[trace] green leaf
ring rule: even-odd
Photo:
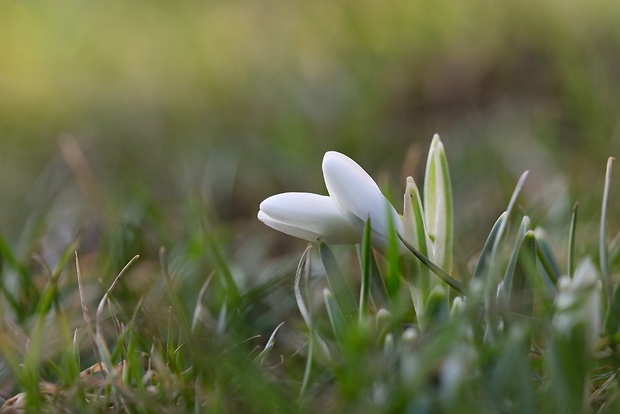
[[[525,235],[527,231],[531,230],[530,225],[530,220],[528,216],[524,216],[516,236],[512,254],[510,259],[504,276],[503,283],[504,288],[507,293],[510,293],[510,288],[511,288],[517,262],[522,246]]]
[[[504,224],[508,217],[508,212],[503,212],[500,216],[492,228],[490,233],[485,243],[473,273],[472,279],[481,279],[486,273],[490,267],[490,263],[494,260],[494,247],[497,239],[500,234],[500,229],[506,225]]]
[[[541,270],[544,276],[543,281],[550,287],[555,287],[560,276],[560,271],[551,249],[551,248],[545,239],[539,236],[537,238],[537,254],[539,261]]]
[[[431,326],[436,322],[447,320],[450,314],[446,289],[442,286],[435,286],[432,292],[427,297],[425,302],[424,317],[427,325]]]
[[[514,189],[506,211],[508,218],[511,214],[517,199],[525,183],[526,178],[529,174],[529,171],[525,171],[520,177]],[[495,243],[493,247],[493,255],[495,255],[499,247],[499,243],[501,242],[504,232],[508,223],[507,219],[500,224],[500,228],[498,230],[498,234],[495,239]]]
[[[371,276],[371,265],[370,263],[372,254],[371,241],[371,229],[370,216],[365,224],[362,242],[362,275],[360,291],[359,314],[360,322],[367,317],[369,309]]]
[[[336,338],[340,344],[343,344],[347,339],[349,332],[347,322],[334,296],[330,290],[326,288],[324,291],[324,300],[327,310],[329,319]]]
[[[572,278],[574,274],[575,270],[576,261],[575,254],[575,242],[576,230],[578,207],[578,203],[575,203],[573,209],[569,234],[569,243],[567,259],[567,268],[568,276]]]
[[[427,161],[424,184],[424,212],[429,235],[433,243],[434,262],[446,272],[451,274],[452,268],[453,230],[453,212],[452,191],[447,159],[444,148],[439,136],[435,134],[431,143]]]
[[[324,267],[325,273],[330,287],[336,300],[347,318],[353,318],[356,314],[358,307],[353,295],[338,265],[335,257],[332,252],[326,244],[321,242],[319,245],[319,254]]]
[[[537,251],[535,234],[532,230],[528,230],[525,234],[520,245],[513,276],[509,285],[509,302],[510,310],[521,315],[532,316],[534,294],[532,281],[540,279],[537,273],[536,251]]]
[[[464,289],[462,284],[444,271],[431,261],[427,257],[423,255],[409,243],[400,235],[399,236],[401,240],[407,249],[411,252],[426,266],[445,283],[454,289],[458,292],[462,294],[464,293]]]
[[[373,249],[371,247],[368,259],[368,263],[370,275],[370,300],[375,308],[388,307],[390,306],[390,301],[384,281],[384,279],[379,268]],[[358,245],[358,256],[360,264],[360,268],[364,271],[365,261],[363,250],[365,244]]]
[[[606,309],[603,326],[603,333],[606,335],[613,335],[620,332],[620,318],[618,318],[620,307],[620,285],[617,285],[613,293],[612,300],[609,305]]]
[[[403,222],[403,237],[414,247],[419,250],[421,254],[433,261],[432,243],[428,234],[424,218],[424,210],[418,188],[412,177],[407,177],[407,186],[404,197]],[[410,289],[412,299],[416,313],[420,319],[425,308],[424,301],[429,295],[433,286],[438,284],[432,282],[437,280],[432,278],[428,268],[420,264],[418,260],[407,260],[407,257],[405,263],[409,268],[406,274]]]
[[[395,299],[398,294],[400,287],[401,272],[400,259],[401,255],[398,241],[399,235],[395,228],[395,224],[393,221],[392,215],[388,215],[388,223],[389,227],[388,248],[386,252],[387,263],[386,284],[386,289],[388,293],[388,297],[391,299]]]

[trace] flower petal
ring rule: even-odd
[[[340,212],[330,197],[309,193],[299,193],[292,192],[274,195],[261,202],[258,218],[270,227],[289,235],[313,242],[321,240],[329,244],[346,244],[359,242],[361,236],[349,222]]]
[[[361,235],[363,231],[364,224],[369,217],[375,241],[384,247],[388,246],[388,238],[391,224],[398,233],[402,233],[402,224],[400,218],[393,207],[381,192],[375,181],[354,161],[341,153],[330,151],[325,154],[322,167],[325,181],[329,194],[340,211],[351,223]]]

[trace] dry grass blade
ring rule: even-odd
[[[110,293],[119,282],[121,278],[126,272],[133,262],[139,258],[139,255],[136,255],[127,263],[116,277],[102,298],[97,309],[96,316],[96,337],[97,343],[99,347],[100,352],[105,352],[106,356],[110,354],[104,339],[102,325],[102,317],[104,308],[108,300]],[[111,367],[108,368],[111,370]]]
[[[85,302],[85,297],[81,275],[81,272],[79,264],[79,260],[77,252],[75,252],[76,269],[77,275],[78,288],[80,297],[80,301],[85,324],[86,329],[93,352],[98,364],[101,364],[97,351],[96,339],[95,334],[92,328],[90,316],[88,309]]]
[[[201,320],[203,318],[207,315],[209,315],[209,312],[203,304],[205,297],[211,282],[214,276],[214,272],[212,272],[206,280],[202,286],[198,295],[197,301],[193,316],[191,328],[191,333],[195,332],[196,328]]]

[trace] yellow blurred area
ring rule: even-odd
[[[334,148],[358,159],[375,176],[386,171],[400,189],[398,173],[406,151],[413,146],[423,153],[434,132],[441,132],[453,169],[462,179],[456,184],[457,198],[475,197],[513,184],[518,169],[540,169],[572,178],[577,198],[607,157],[620,149],[617,117],[620,104],[618,65],[620,6],[615,1],[521,1],[517,2],[436,0],[241,1],[125,1],[87,2],[71,0],[21,2],[12,0],[0,2],[0,187],[9,206],[0,207],[0,213],[22,212],[23,190],[44,177],[51,161],[59,157],[58,141],[68,133],[78,140],[99,181],[119,190],[141,187],[166,194],[178,187],[181,194],[188,176],[198,177],[209,164],[209,179],[216,188],[229,186],[225,205],[251,220],[258,201],[273,192],[296,189],[322,191],[317,165],[323,152]],[[540,147],[539,157],[520,157],[539,164],[511,164],[512,147],[502,144],[522,140],[521,150]],[[578,175],[571,167],[576,161],[587,173]],[[498,193],[491,215],[505,201]]]

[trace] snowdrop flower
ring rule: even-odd
[[[400,217],[382,193],[374,180],[354,161],[341,153],[330,151],[325,154],[322,165],[324,177],[329,196],[324,196],[308,193],[283,193],[268,198],[261,203],[258,218],[267,225],[286,234],[313,242],[320,241],[333,244],[351,244],[360,242],[366,221],[370,218],[373,242],[377,247],[385,249],[388,244],[390,225],[399,233],[402,233],[402,223]]]
[[[360,240],[360,235],[344,216],[340,212],[330,197],[309,193],[290,192],[275,195],[268,198],[260,204],[258,218],[268,226],[289,235],[313,242],[320,240],[330,244],[354,244]]]
[[[343,216],[347,218],[360,235],[362,234],[366,222],[370,217],[373,242],[381,247],[386,248],[388,244],[390,228],[394,228],[397,233],[402,234],[402,223],[398,214],[379,188],[375,181],[369,176],[367,172],[354,161],[345,155],[331,150],[325,154],[322,166],[325,182],[330,195]]]

